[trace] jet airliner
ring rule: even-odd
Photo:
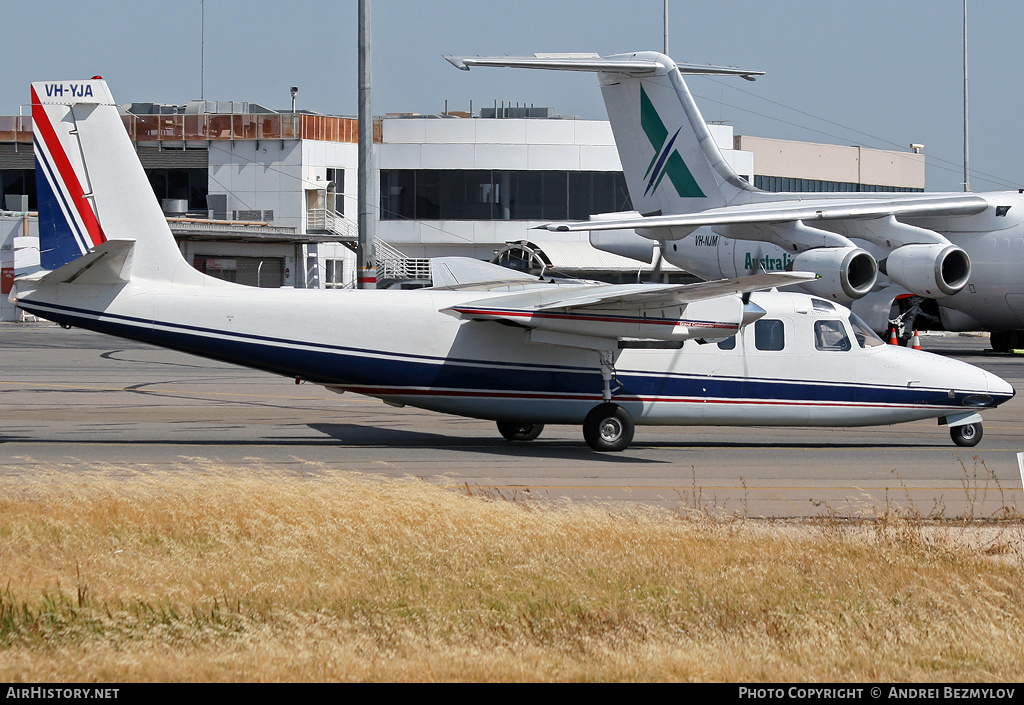
[[[829,300],[846,302],[879,333],[896,323],[908,339],[913,327],[953,330],[989,330],[996,351],[1024,347],[1024,196],[1018,191],[970,194],[946,193],[777,193],[758,190],[738,175],[722,156],[682,76],[686,75],[735,75],[750,79],[764,72],[735,68],[676,63],[669,57],[652,51],[600,57],[596,54],[539,54],[528,57],[445,57],[459,69],[486,66],[596,72],[635,212],[598,214],[588,221],[544,225],[552,231],[590,231],[593,246],[651,263],[658,256],[706,280],[782,269],[817,272],[820,278],[799,287]]]

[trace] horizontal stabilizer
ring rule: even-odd
[[[135,244],[135,240],[109,240],[91,249],[88,253],[53,271],[47,272],[38,279],[38,285],[49,285],[65,283],[94,284],[117,284],[127,282],[130,277],[132,265],[132,255]]]
[[[636,75],[649,75],[675,68],[685,74],[710,75],[736,75],[753,80],[753,76],[765,75],[763,71],[759,71],[728,67],[697,64],[675,63],[669,65],[649,58],[648,53],[602,57],[595,53],[567,54],[546,54],[540,53],[532,56],[462,57],[444,56],[456,68],[467,71],[474,67],[532,68],[537,69],[592,72],[624,73]]]

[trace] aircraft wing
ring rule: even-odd
[[[691,230],[703,226],[773,223],[875,219],[889,216],[907,217],[973,215],[984,211],[989,205],[987,200],[979,196],[953,194],[915,195],[887,198],[854,199],[832,198],[815,198],[714,208],[694,213],[670,215],[643,216],[545,224],[537,228],[556,232],[625,229],[686,228]]]
[[[734,334],[739,328],[764,314],[763,309],[741,299],[737,294],[814,280],[818,275],[805,272],[776,272],[747,277],[688,285],[590,285],[529,290],[468,301],[442,310],[442,312],[467,320],[504,322],[548,333],[584,337],[592,341],[612,341],[625,338],[635,338],[674,341],[703,337],[724,337]],[[578,347],[594,347],[588,343]]]
[[[626,285],[599,285],[533,290],[468,302],[443,310],[464,318],[485,318],[492,321],[496,309],[515,309],[519,313],[530,311],[606,309],[614,307],[634,305],[642,309],[651,309],[683,305],[703,300],[813,281],[819,276],[810,272],[774,272],[738,278],[683,285],[632,284]]]

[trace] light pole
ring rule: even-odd
[[[373,120],[371,106],[371,49],[370,0],[358,0],[358,62],[359,84],[358,119],[358,208],[357,288],[376,289],[376,268],[374,258],[374,222],[373,213],[374,197],[372,159],[373,137]]]

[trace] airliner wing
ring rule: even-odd
[[[881,199],[806,199],[714,208],[694,213],[670,215],[642,216],[547,224],[537,228],[558,232],[628,229],[684,228],[693,229],[703,226],[774,223],[874,219],[888,216],[910,217],[971,215],[983,212],[989,205],[985,198],[974,195],[941,194],[936,196],[915,195]]]

